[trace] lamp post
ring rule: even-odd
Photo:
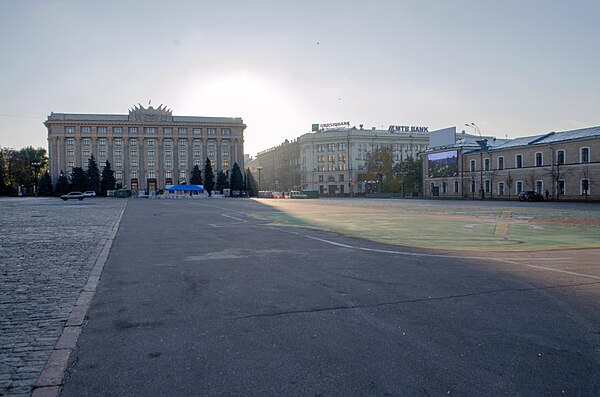
[[[34,196],[37,196],[37,178],[40,167],[40,163],[36,162],[34,162],[30,165],[33,167],[34,171]]]
[[[480,197],[482,200],[485,199],[485,192],[483,186],[483,152],[487,147],[487,139],[483,139],[481,133],[480,128],[474,123],[465,124],[465,126],[475,129],[478,134],[480,139],[476,141],[480,147],[480,190],[479,188],[480,193]]]

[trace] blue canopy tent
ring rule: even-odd
[[[202,186],[196,185],[187,185],[183,184],[185,185],[174,185],[165,190],[168,190],[170,194],[171,193],[178,191],[189,192],[204,192],[204,188]]]

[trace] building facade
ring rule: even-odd
[[[485,139],[458,140],[456,145],[434,147],[421,154],[423,162],[424,195],[428,197],[463,198],[494,198],[517,199],[519,192],[532,190],[555,199],[584,200],[600,200],[600,187],[594,187],[600,180],[600,126],[562,132],[551,132],[546,134],[505,140]]]
[[[288,191],[301,189],[300,180],[300,146],[298,140],[285,140],[281,145],[259,152],[256,157],[256,165],[261,168],[257,178],[261,190],[280,191]],[[254,169],[258,171],[255,165]]]
[[[229,171],[236,162],[244,170],[244,130],[246,126],[240,118],[173,116],[172,111],[162,106],[145,108],[140,105],[130,109],[128,115],[51,113],[44,123],[48,130],[48,148],[50,173],[55,182],[61,172],[68,173],[75,167],[85,168],[91,155],[95,157],[100,169],[109,161],[114,172],[117,183],[128,189],[154,191],[172,184],[188,183],[193,167],[197,164],[202,171],[207,157],[211,160],[214,171]]]

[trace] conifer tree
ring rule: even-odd
[[[73,167],[71,174],[71,178],[70,191],[76,191],[85,192],[87,185],[87,179],[85,173],[81,167]]]
[[[111,168],[110,162],[107,159],[104,167],[101,174],[100,187],[100,195],[106,196],[108,190],[115,190],[116,186],[116,180],[114,176],[114,172]]]
[[[255,179],[250,170],[250,168],[246,168],[246,190],[250,192],[249,193],[251,197],[257,197],[258,195],[258,185]]]
[[[97,194],[100,193],[100,173],[96,162],[93,153],[88,160],[88,166],[85,172],[86,182],[86,188],[82,190],[88,190],[96,192]]]
[[[216,192],[217,191],[221,194],[223,194],[223,189],[225,189],[229,187],[228,177],[226,173],[222,170],[217,173],[215,188]]]
[[[244,179],[239,166],[236,161],[233,166],[231,175],[230,180],[230,184],[231,194],[235,191],[241,192],[244,188]]]
[[[69,182],[67,176],[63,173],[62,169],[56,184],[55,191],[55,195],[58,196],[65,194],[69,192],[70,188]]]
[[[213,190],[214,184],[214,173],[213,171],[211,162],[209,158],[207,157],[205,164],[204,171],[204,188],[207,192],[210,197],[211,195]]]
[[[53,193],[53,188],[52,179],[49,173],[50,172],[44,172],[41,177],[39,184],[38,194],[42,196],[51,196]]]
[[[202,180],[202,174],[200,169],[198,165],[195,165],[192,171],[190,180],[190,184],[197,185],[202,185],[203,181]]]

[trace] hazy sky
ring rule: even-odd
[[[182,1],[174,0],[150,1],[54,1],[2,0],[0,18],[0,147],[48,146],[43,122],[50,112],[124,114],[136,103],[169,106],[175,115],[242,117],[246,123],[245,152],[250,155],[310,131],[311,123],[350,121],[352,125],[386,127],[391,124],[428,126],[430,130],[476,122],[484,134],[511,137],[600,125],[600,1],[562,1],[364,0]]]

